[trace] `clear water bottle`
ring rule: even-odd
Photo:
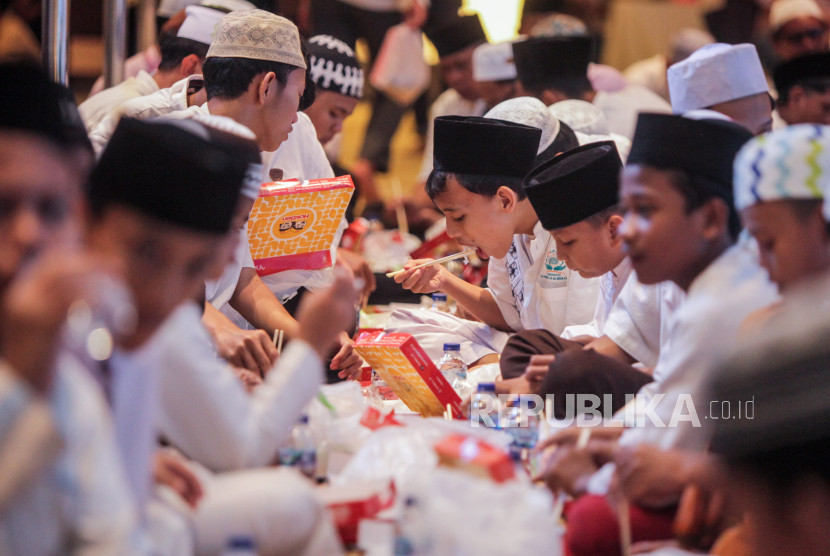
[[[466,364],[461,356],[460,349],[460,344],[454,343],[445,343],[443,356],[439,363],[439,369],[444,376],[454,389],[458,390],[466,386],[467,368]]]
[[[494,383],[479,383],[476,392],[471,398],[470,417],[473,426],[482,426],[490,428],[499,428],[499,417],[500,413],[499,402],[496,392]]]
[[[503,413],[502,425],[513,436],[510,448],[511,457],[517,461],[526,461],[531,451],[537,444],[539,435],[540,417],[539,412],[532,407],[533,403],[532,397],[520,396],[507,405]]]
[[[450,310],[448,305],[447,294],[438,292],[431,294],[432,300],[431,310],[439,312],[450,313]]]
[[[222,556],[257,556],[256,544],[254,539],[252,537],[243,535],[237,535],[229,538],[226,544],[225,550],[222,552]]]
[[[393,552],[394,556],[424,556],[429,554],[430,544],[426,532],[424,518],[420,504],[414,496],[409,496],[405,499],[403,512],[396,529]]]
[[[307,415],[302,415],[297,423],[292,430],[291,437],[286,445],[279,450],[279,456],[280,464],[296,468],[302,473],[308,477],[313,479],[316,474],[317,460],[317,454],[315,441],[309,426],[309,419]]]

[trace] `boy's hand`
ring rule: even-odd
[[[339,378],[344,379],[354,379],[359,377],[363,363],[362,359],[354,349],[354,343],[346,332],[341,332],[340,336],[341,348],[332,360],[330,366],[331,370],[341,370],[338,374]]]
[[[52,252],[45,254],[32,266],[21,273],[9,287],[3,299],[0,317],[0,353],[22,380],[26,381],[35,391],[42,393],[47,391],[51,384],[54,358],[60,343],[63,326],[71,306],[77,301],[84,301],[93,308],[96,304],[95,293],[89,284],[94,283],[103,276],[113,276],[118,273],[103,262],[85,254]]]
[[[343,331],[352,328],[356,314],[355,310],[358,294],[354,288],[354,281],[348,271],[335,267],[335,279],[332,285],[327,289],[308,293],[303,299],[298,310],[297,317],[300,327],[298,337],[310,345],[322,359],[326,358]]]
[[[451,275],[447,269],[439,264],[411,270],[414,266],[430,262],[435,259],[419,259],[409,261],[404,266],[402,272],[394,277],[395,282],[399,283],[405,288],[417,293],[431,293],[440,290],[447,278]]]
[[[263,376],[267,373],[278,358],[278,354],[272,340],[264,330],[246,330],[236,327],[232,328],[220,326],[211,331],[218,354],[234,366],[241,367]]]
[[[161,450],[155,453],[153,465],[153,478],[156,483],[166,485],[177,493],[191,508],[195,508],[203,495],[203,490],[201,484],[196,476],[191,470],[183,457],[173,450]]]

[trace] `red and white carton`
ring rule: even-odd
[[[410,409],[426,417],[443,415],[448,404],[454,418],[462,418],[461,399],[422,348],[410,334],[402,333],[386,333],[382,332],[361,332],[354,344],[355,349],[379,376]]]
[[[379,481],[325,485],[318,488],[318,493],[328,509],[342,541],[346,544],[352,544],[356,542],[359,523],[364,519],[374,518],[379,512],[390,507],[394,502],[396,493],[393,481],[389,480]]]
[[[263,184],[250,214],[248,225],[248,235],[251,253],[258,275],[263,276],[291,269],[316,270],[332,266],[331,248],[355,187],[349,175],[335,178],[303,181],[289,180]]]
[[[463,470],[477,476],[488,478],[500,483],[514,478],[515,474],[514,466],[508,454],[484,441],[473,437],[459,434],[454,434],[446,437],[435,446],[435,450],[439,458],[439,464]]]

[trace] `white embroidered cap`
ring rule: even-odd
[[[536,154],[542,153],[551,145],[558,135],[560,128],[559,120],[553,115],[541,101],[533,97],[518,97],[501,102],[486,113],[484,118],[497,119],[526,125],[541,129],[542,133]]]
[[[225,15],[220,22],[206,57],[226,57],[245,58],[283,63],[305,69],[307,68],[301,49],[299,30],[290,20],[263,10],[254,9],[234,11]]]
[[[200,6],[188,6],[185,10],[186,16],[184,21],[177,32],[177,37],[189,39],[198,42],[209,45],[212,43],[214,34],[217,26],[225,14],[222,12],[211,8]]]
[[[823,212],[826,220],[830,221],[830,127],[812,124],[802,124],[788,127],[753,138],[739,151],[734,163],[734,200],[736,208],[740,210],[760,202],[787,199],[824,200]]]
[[[609,130],[607,120],[604,113],[596,106],[586,101],[573,99],[556,102],[547,108],[558,120],[568,125],[574,132],[578,132],[590,135],[609,135]]]
[[[714,43],[701,48],[686,59],[671,66],[667,71],[669,90],[673,112],[679,114],[760,93],[768,92],[768,84],[755,46],[750,44],[729,45],[722,43]]]
[[[477,46],[473,52],[472,63],[474,81],[495,81],[512,80],[517,78],[516,68],[513,56],[512,41],[506,41],[497,43],[485,43]]]
[[[787,23],[797,18],[804,17],[812,17],[824,21],[826,20],[824,13],[818,4],[813,0],[776,0],[770,5],[769,20],[770,33],[775,33]]]

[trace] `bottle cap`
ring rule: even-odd
[[[460,351],[460,344],[458,343],[445,343],[443,347],[444,351]]]
[[[433,301],[442,301],[446,302],[447,300],[447,294],[443,293],[432,293],[431,297]]]
[[[304,414],[300,416],[298,420],[298,423],[303,424],[308,424],[309,422],[309,416],[306,414]]]
[[[479,383],[477,386],[477,391],[480,392],[488,392],[495,393],[495,384],[491,382],[492,383]]]
[[[256,548],[256,544],[253,538],[248,536],[243,536],[234,536],[229,538],[227,544],[227,549],[244,550],[253,550]]]

